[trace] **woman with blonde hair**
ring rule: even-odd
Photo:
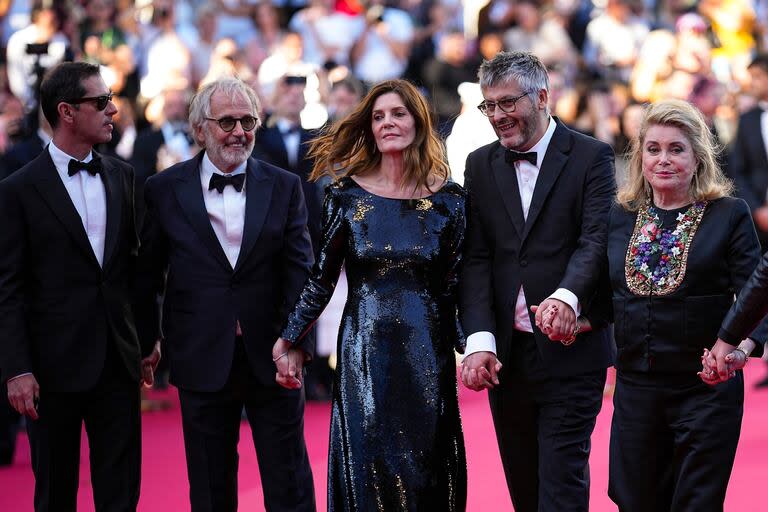
[[[717,339],[719,327],[735,298],[760,259],[760,248],[746,202],[730,197],[732,185],[717,164],[717,149],[703,115],[685,100],[663,100],[647,106],[638,138],[632,144],[628,178],[609,217],[608,273],[613,295],[613,313],[617,350],[617,375],[611,436],[609,494],[622,511],[722,511],[739,436],[743,409],[743,379],[740,370],[733,372],[733,378],[715,387],[701,381],[712,377],[707,366],[700,380],[696,372],[702,369],[701,353]],[[741,346],[745,357],[755,344],[746,339]],[[766,336],[764,328],[750,336],[761,341]],[[718,341],[712,351],[720,351]]]
[[[312,143],[310,155],[316,159],[312,179],[328,175],[335,180],[327,189],[323,210],[322,233],[317,264],[273,349],[273,358],[279,362],[290,347],[309,342],[305,335],[330,298],[343,263],[350,290],[339,330],[338,357],[333,394],[328,481],[328,510],[464,510],[466,498],[466,461],[458,406],[454,349],[462,350],[464,340],[457,323],[456,284],[465,227],[465,191],[450,180],[444,150],[435,133],[427,103],[415,87],[406,81],[394,80],[377,83],[355,109]],[[277,381],[288,388],[302,385],[297,369],[278,364]]]

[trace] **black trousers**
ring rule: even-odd
[[[4,384],[0,386],[0,467],[10,465],[13,461],[15,450],[17,433],[20,422],[20,417],[10,404],[7,398],[7,386]]]
[[[489,392],[489,400],[506,479],[513,505],[516,512],[587,512],[589,508],[589,460],[591,437],[602,402],[602,396],[606,375],[605,370],[566,378],[552,378],[542,362],[533,334],[516,332],[512,339],[500,340],[497,346],[498,356],[504,367],[499,375],[500,385]]]
[[[611,431],[610,450],[609,495],[622,512],[721,512],[737,448],[743,412],[743,374],[739,371],[733,379],[713,387],[703,384],[695,373],[680,375],[638,374],[618,373],[614,397],[614,412]]]
[[[238,460],[237,446],[239,439],[241,411],[245,407],[252,432],[264,494],[266,511],[315,511],[314,484],[303,434],[304,390],[288,390],[275,384],[267,387],[256,380],[248,364],[241,340],[237,341],[231,375],[224,389],[210,393],[179,389],[190,492],[191,510],[195,512],[223,512],[236,511],[238,500],[237,486]]]
[[[41,383],[37,420],[27,419],[27,424],[35,482],[34,505],[37,512],[67,512],[76,510],[82,427],[85,423],[90,452],[90,468],[96,512],[124,512],[136,510],[140,489],[141,443],[140,394],[139,383],[132,379],[110,342],[102,375],[94,388],[86,392],[62,393],[49,390]]]

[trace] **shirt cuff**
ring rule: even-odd
[[[32,372],[27,372],[15,376],[8,379],[7,382],[17,379],[24,376],[31,375],[32,375]]]
[[[576,295],[567,289],[563,288],[558,288],[555,292],[551,294],[548,298],[556,299],[561,301],[569,305],[575,313],[577,317],[581,315],[581,309]]]
[[[471,354],[477,352],[486,351],[496,354],[496,346],[495,337],[493,333],[486,331],[479,331],[468,336],[466,342],[466,347],[464,353],[464,359]]]

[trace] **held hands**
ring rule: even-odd
[[[293,344],[279,337],[272,349],[272,357],[277,369],[276,376],[276,382],[287,389],[299,389],[302,385],[302,372],[305,354],[303,350],[293,347]]]
[[[464,385],[468,388],[475,391],[480,391],[484,389],[490,389],[499,384],[498,374],[502,368],[502,364],[497,359],[495,353],[484,351],[473,353],[465,357],[461,366],[461,378]]]
[[[735,376],[735,371],[741,369],[746,365],[747,359],[747,353],[742,349],[729,344],[719,338],[711,350],[705,349],[701,359],[702,361],[702,370],[697,373],[704,383],[713,386],[726,381]]]
[[[8,392],[8,399],[12,407],[19,413],[27,416],[34,420],[38,419],[37,407],[40,393],[40,388],[33,374],[28,374],[9,380],[7,384]]]
[[[152,387],[154,383],[154,373],[158,365],[161,358],[160,340],[157,340],[155,345],[151,354],[142,360],[141,365],[141,384],[148,388]]]
[[[578,326],[576,314],[570,306],[560,300],[549,298],[538,305],[531,306],[531,311],[535,313],[535,323],[538,328],[553,341],[558,341],[565,345],[569,345],[575,340],[575,336],[578,332]]]

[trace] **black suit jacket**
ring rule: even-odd
[[[55,168],[49,153],[46,149],[37,158],[0,183],[0,338],[2,342],[0,365],[6,378],[32,371],[39,383],[50,390],[68,392],[87,390],[97,382],[105,361],[107,342],[114,342],[130,374],[138,381],[141,353],[134,325],[131,298],[138,244],[134,222],[133,171],[127,164],[107,157],[102,158],[104,169],[102,176],[106,192],[107,221],[103,268],[99,266],[80,218]],[[150,343],[142,350],[145,355],[152,351]]]
[[[768,156],[762,135],[761,124],[762,109],[755,108],[741,115],[738,124],[737,132],[729,152],[728,167],[728,172],[736,184],[738,196],[744,199],[752,210],[764,205],[766,201],[766,194],[768,190]]]
[[[471,201],[464,264],[461,279],[461,315],[463,327],[467,336],[479,331],[490,331],[499,339],[509,339],[514,329],[515,307],[520,286],[524,287],[527,305],[539,304],[558,288],[566,288],[576,295],[585,313],[605,297],[595,298],[605,251],[608,212],[615,192],[613,153],[608,145],[571,130],[557,120],[557,126],[544,157],[535,188],[527,219],[524,219],[515,167],[505,161],[505,148],[497,141],[472,152],[467,159],[465,183]],[[577,341],[569,347],[553,342],[537,329],[531,313],[531,323],[540,353],[551,374],[555,376],[577,375],[611,365],[615,350],[608,326],[600,326],[591,332],[579,335]]]
[[[36,132],[19,140],[12,145],[0,159],[0,180],[10,175],[18,170],[38,156],[43,150],[45,146]]]
[[[141,240],[139,292],[137,307],[140,336],[149,344],[159,336],[158,313],[155,300],[156,294],[162,291],[163,277],[167,269],[162,327],[170,365],[170,381],[179,387],[192,391],[212,392],[222,389],[229,375],[235,350],[236,325],[239,319],[248,360],[256,376],[266,385],[275,385],[275,368],[271,358],[271,350],[289,310],[297,299],[313,262],[310,242],[306,229],[306,210],[300,182],[296,176],[266,163],[251,159],[247,163],[245,224],[239,258],[233,269],[212,228],[204,202],[199,170],[203,156],[202,152],[194,158],[178,164],[150,178],[145,185],[146,214]],[[301,346],[311,354],[313,346]]]
[[[279,128],[276,125],[262,128],[257,132],[252,157],[289,171],[297,175],[301,180],[308,216],[308,227],[313,247],[316,251],[319,245],[320,233],[320,224],[322,212],[323,190],[314,182],[307,181],[313,169],[313,160],[307,157],[310,142],[316,134],[312,131],[301,128],[299,132],[300,138],[298,153],[295,165],[290,165],[286,148]]]
[[[617,204],[611,211],[609,225],[608,253],[610,280],[613,292],[614,332],[618,348],[617,369],[637,372],[688,373],[692,375],[702,367],[700,359],[703,349],[713,346],[719,328],[735,297],[757,265],[760,253],[759,245],[747,205],[740,199],[726,197],[709,202],[689,249],[685,275],[679,287],[668,295],[640,296],[631,292],[626,284],[625,261],[628,245],[634,230],[637,213],[627,211]],[[751,334],[761,344],[766,341],[766,325]]]

